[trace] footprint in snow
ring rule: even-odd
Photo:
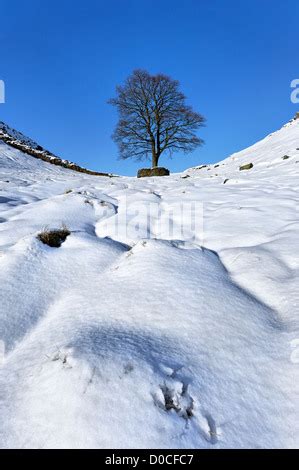
[[[188,391],[188,382],[181,380],[177,377],[178,370],[175,370],[169,367],[162,366],[162,370],[165,375],[164,381],[160,385],[159,389],[154,396],[154,404],[167,412],[173,411],[186,420],[191,419],[194,413],[194,401]]]
[[[210,413],[204,412],[197,412],[194,399],[189,392],[189,382],[186,378],[182,379],[179,373],[183,367],[176,369],[167,366],[161,365],[161,369],[164,379],[156,393],[153,395],[154,403],[156,406],[168,413],[172,413],[174,412],[180,417],[187,421],[192,419],[198,428],[198,432],[211,444],[215,445],[218,441],[220,431],[217,427],[216,422]]]

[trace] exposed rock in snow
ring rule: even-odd
[[[218,176],[223,177],[228,177],[235,173],[235,177],[239,177],[239,167],[250,163],[254,164],[254,168],[244,176],[247,178],[257,178],[257,172],[259,177],[268,175],[271,176],[282,174],[282,175],[291,174],[295,171],[299,170],[294,168],[293,164],[299,161],[298,144],[299,124],[299,120],[294,118],[285,125],[279,130],[269,135],[265,138],[252,146],[240,152],[234,154],[219,163],[217,169]],[[187,170],[188,173],[200,171],[201,175],[205,177],[212,177],[206,172],[214,170],[214,165],[203,165]],[[282,161],[284,154],[289,156],[288,162]]]
[[[0,338],[5,346],[5,356],[0,371],[0,447],[43,448],[156,448],[299,447],[299,360],[298,286],[299,282],[298,206],[299,198],[299,120],[293,120],[277,132],[251,147],[215,165],[204,166],[165,178],[108,178],[76,173],[34,158],[0,141]],[[71,232],[59,249],[45,245],[36,237],[43,229],[60,229],[63,223]],[[249,172],[240,172],[239,167],[249,162],[255,165]],[[190,213],[204,224],[190,225]]]
[[[4,123],[0,121],[0,139],[8,145],[16,149],[20,150],[24,153],[29,155],[32,157],[43,160],[43,161],[75,171],[92,175],[105,176],[113,176],[103,173],[97,172],[83,168],[76,164],[67,160],[61,159],[47,150],[42,147],[32,140],[26,137],[21,133],[11,128]]]

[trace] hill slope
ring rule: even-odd
[[[0,337],[5,345],[5,357],[0,372],[0,446],[30,448],[108,448],[139,447],[156,448],[299,447],[298,290],[299,275],[298,238],[298,163],[299,133],[298,122],[294,121],[281,130],[247,150],[221,162],[219,167],[210,166],[163,178],[124,178],[110,179],[76,173],[36,160],[0,143]],[[60,228],[63,223],[72,231],[60,248],[50,248],[36,238],[45,225],[50,229]],[[239,172],[239,165],[252,162],[253,170]]]
[[[190,169],[189,172],[196,172],[201,170],[203,174],[208,175],[207,172],[212,170],[220,176],[229,178],[230,177],[238,178],[240,174],[239,168],[244,165],[252,163],[253,167],[248,175],[254,178],[257,176],[260,178],[268,175],[272,178],[275,174],[283,176],[295,174],[299,171],[294,165],[299,163],[299,148],[298,144],[299,124],[299,118],[297,114],[296,117],[283,126],[281,129],[269,135],[252,146],[240,152],[234,154],[215,165],[208,165]]]
[[[30,155],[30,156],[48,163],[61,167],[72,170],[77,172],[100,176],[111,176],[105,173],[101,173],[90,170],[83,168],[76,164],[67,160],[61,159],[47,150],[46,150],[31,139],[25,136],[21,133],[11,128],[4,123],[0,121],[0,144],[4,142],[10,147],[21,151],[21,154]]]

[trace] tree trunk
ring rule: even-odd
[[[153,151],[152,154],[152,168],[156,167],[158,166],[159,156],[156,152],[157,151]]]

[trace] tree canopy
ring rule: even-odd
[[[116,88],[116,97],[108,101],[116,107],[119,114],[119,120],[113,136],[114,141],[118,144],[120,159],[135,158],[139,159],[151,157],[153,167],[158,166],[159,159],[162,153],[166,153],[171,156],[175,152],[188,153],[203,144],[203,140],[196,135],[197,130],[204,125],[205,119],[201,114],[195,112],[191,107],[186,104],[186,98],[179,88],[179,82],[164,74],[150,75],[146,70],[136,70],[127,79],[123,85]]]

